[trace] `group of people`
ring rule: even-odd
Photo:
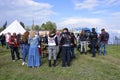
[[[92,28],[92,31],[90,33],[86,34],[86,33],[83,29],[77,39],[78,43],[79,43],[78,48],[80,45],[80,53],[83,54],[83,53],[87,54],[87,44],[90,49],[91,54],[92,52],[92,57],[96,57],[96,54],[97,50],[99,55],[100,55],[104,54],[102,55],[106,55],[107,53],[107,46],[109,38],[109,33],[104,30],[106,29],[101,29],[101,32],[98,36],[98,34],[95,30],[95,28]],[[101,49],[104,48],[104,51]]]
[[[109,34],[104,30],[106,29],[102,29],[100,34],[98,35],[94,28],[92,28],[92,32],[90,32],[88,36],[88,34],[86,34],[85,30],[82,30],[79,35],[79,36],[76,37],[73,33],[68,30],[68,28],[64,28],[61,33],[57,33],[55,29],[50,30],[48,35],[45,36],[43,40],[42,36],[37,32],[33,31],[28,32],[27,30],[23,35],[16,35],[16,33],[12,33],[14,34],[12,35],[9,33],[6,34],[6,44],[7,48],[9,47],[11,52],[11,56],[14,63],[16,61],[14,52],[16,52],[16,55],[18,60],[22,60],[22,65],[28,64],[26,65],[29,67],[40,67],[42,63],[41,57],[44,52],[42,46],[43,47],[47,48],[48,58],[48,65],[49,67],[54,66],[55,68],[57,60],[61,55],[62,61],[62,67],[69,67],[71,64],[72,59],[76,58],[75,57],[75,53],[74,49],[79,46],[80,48],[80,53],[83,54],[83,53],[87,54],[87,44],[91,45],[90,46],[90,48],[92,55],[92,57],[95,57],[96,55],[96,46],[98,46],[98,52],[100,56],[103,52],[105,56],[107,53],[106,49],[109,37]],[[104,47],[104,52],[102,51],[102,47]],[[22,58],[20,57],[20,53],[22,54]],[[52,60],[53,60],[53,64],[52,65]],[[19,49],[20,47],[20,51],[19,53]],[[42,50],[39,49],[41,49],[42,47]],[[53,56],[53,59],[52,58]]]

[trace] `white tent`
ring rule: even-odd
[[[3,34],[5,34],[9,32],[12,34],[14,33],[19,34],[19,33],[22,34],[26,31],[16,19],[15,21],[11,23],[8,27],[1,32],[0,35]]]

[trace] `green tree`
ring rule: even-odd
[[[47,30],[56,29],[56,24],[51,22],[52,21],[48,21],[48,23],[47,21],[45,25],[44,22],[41,26],[41,30]]]
[[[29,31],[31,30],[30,27],[30,26],[26,26],[25,28],[28,32]]]
[[[40,29],[39,25],[34,25],[33,27],[32,25],[32,30],[40,30]]]
[[[6,21],[3,26],[3,29],[5,29],[7,25],[7,21]]]
[[[7,21],[3,24],[4,25],[0,27],[0,32],[4,30],[5,29],[7,25]]]
[[[0,32],[3,31],[3,27],[1,27],[0,30]]]
[[[42,24],[40,29],[42,30],[46,30],[46,24],[42,23],[44,24]]]

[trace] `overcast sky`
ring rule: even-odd
[[[47,21],[51,21],[56,23],[58,28],[60,29],[64,27],[67,27],[72,29],[75,27],[90,27],[88,28],[94,27],[100,29],[104,28],[110,31],[116,31],[120,32],[120,0],[0,0],[0,26],[2,26],[5,22],[6,20],[8,23],[8,25],[15,20],[21,21],[24,22],[25,25],[31,26],[33,18],[34,18],[35,21],[34,22],[39,25]]]

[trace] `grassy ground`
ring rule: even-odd
[[[84,55],[80,55],[76,50],[76,59],[73,60],[72,63],[71,67],[61,67],[61,62],[60,58],[57,62],[57,66],[55,68],[53,67],[49,68],[48,65],[47,58],[42,58],[42,66],[39,68],[28,68],[27,66],[23,66],[21,65],[21,61],[12,62],[11,59],[10,55],[10,51],[0,47],[0,80],[120,80],[120,46],[116,46],[110,45],[108,47],[108,55],[106,56],[98,56],[97,54],[96,58],[92,58],[91,55],[91,54]]]

